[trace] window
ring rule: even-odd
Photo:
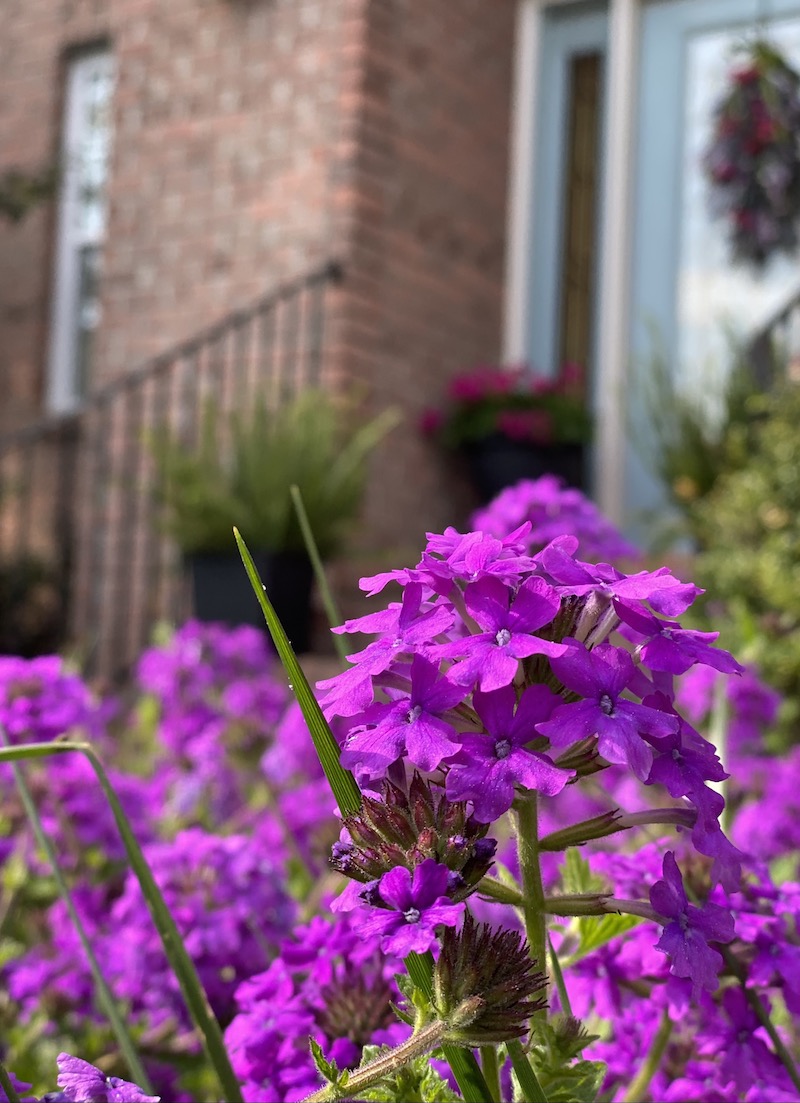
[[[106,48],[83,53],[71,60],[67,71],[61,152],[61,179],[48,379],[47,405],[52,412],[65,412],[78,407],[92,384],[93,338],[100,320],[99,295],[103,245],[106,233],[106,198],[111,136],[110,110],[114,76],[112,57]]]

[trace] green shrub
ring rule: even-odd
[[[154,449],[162,478],[161,493],[166,510],[166,526],[185,553],[228,550],[233,547],[232,527],[239,527],[252,548],[268,551],[302,551],[304,544],[290,496],[290,486],[299,486],[315,539],[323,556],[337,552],[361,505],[366,479],[366,458],[398,418],[390,409],[367,423],[360,422],[351,400],[338,400],[321,391],[308,390],[289,404],[275,408],[259,397],[246,412],[222,416],[214,405],[205,409],[199,442],[195,448],[161,437]]]
[[[739,655],[757,663],[769,683],[800,702],[800,477],[800,386],[786,383],[768,395],[750,397],[748,404],[749,420],[731,430],[726,444],[732,468],[720,477],[693,516],[703,550],[698,560],[697,579],[726,604],[731,640]]]

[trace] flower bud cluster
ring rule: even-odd
[[[486,838],[488,826],[468,814],[466,802],[450,802],[416,771],[406,791],[386,780],[381,784],[381,800],[365,795],[359,813],[343,817],[343,839],[334,845],[331,860],[332,867],[355,881],[366,883],[378,880],[396,866],[403,866],[411,871],[427,859],[432,859],[449,870],[449,893],[454,900],[465,899],[491,867],[496,847],[495,840]]]
[[[472,820],[488,825],[497,821],[526,789],[554,799],[568,784],[604,766],[615,765],[646,786],[659,786],[695,814],[688,818],[694,850],[713,859],[712,878],[733,890],[739,883],[741,857],[719,827],[724,801],[714,786],[726,777],[714,750],[677,711],[674,678],[701,664],[729,674],[742,670],[728,653],[712,646],[716,635],[684,629],[676,618],[689,607],[699,590],[676,579],[667,569],[626,574],[606,564],[592,564],[577,558],[577,539],[561,536],[533,555],[528,553],[529,522],[499,540],[485,532],[432,534],[418,567],[365,579],[361,586],[373,595],[391,581],[402,586],[402,601],[347,623],[339,631],[379,633],[375,641],[351,657],[352,667],[321,685],[326,714],[348,722],[341,760],[368,787],[409,764],[426,773],[452,803],[470,803]],[[336,867],[369,884],[357,894],[346,891],[343,906],[387,905],[387,864],[410,869],[409,851],[418,845],[420,832],[387,796],[396,791],[384,786],[383,808],[374,803],[336,850]],[[666,928],[687,918],[673,898],[681,874],[669,867],[664,888],[656,890]],[[445,863],[446,853],[432,845],[431,858]],[[684,944],[664,937],[661,948]],[[368,820],[383,817],[380,832]]]

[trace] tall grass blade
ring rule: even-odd
[[[299,487],[295,484],[290,487],[292,500],[308,555],[312,565],[328,621],[331,629],[341,624],[342,619],[331,590],[311,527]],[[344,666],[347,664],[347,648],[341,635],[333,634],[334,644],[338,655]]]
[[[115,998],[106,981],[60,866],[53,843],[44,830],[41,818],[19,765],[11,762],[11,766],[24,809],[29,820],[38,846],[44,852],[51,867],[56,884],[87,959],[96,988],[99,1003],[111,1026],[132,1079],[147,1094],[155,1094],[153,1086],[139,1057],[134,1043],[118,1008]],[[0,727],[0,741],[5,747],[10,745],[5,731]]]
[[[257,570],[248,549],[238,529],[234,528],[234,535],[247,573],[262,610],[265,620],[306,722],[321,764],[342,814],[357,813],[361,805],[361,794],[353,775],[342,767],[339,758],[339,748],[296,657],[286,634],[268,598]]]
[[[507,1049],[521,1092],[526,1103],[549,1103],[528,1058],[519,1040],[507,1042]]]
[[[458,1046],[443,1045],[442,1050],[455,1078],[462,1095],[466,1103],[492,1103],[491,1096],[482,1071],[472,1051]],[[420,955],[411,952],[404,960],[409,975],[414,984],[430,1001],[433,996],[433,959],[430,953]]]
[[[75,751],[83,753],[89,760],[111,809],[131,867],[138,880],[171,967],[176,977],[193,1020],[199,1031],[208,1059],[218,1078],[225,1103],[243,1103],[240,1088],[226,1051],[220,1027],[211,1009],[193,963],[186,950],[183,940],[132,830],[122,807],[99,759],[90,745],[85,742],[64,742],[23,744],[10,747],[0,747],[0,762],[10,762]]]

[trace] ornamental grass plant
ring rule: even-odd
[[[204,409],[199,440],[194,444],[162,436],[153,444],[160,473],[167,528],[185,553],[231,550],[233,525],[242,525],[255,549],[273,552],[304,551],[304,542],[291,499],[290,486],[299,486],[320,553],[327,557],[339,551],[361,507],[366,481],[368,456],[399,419],[396,411],[388,410],[369,420],[364,420],[353,397],[337,398],[323,391],[310,389],[285,404],[273,405],[259,395],[248,410],[224,414],[215,404]]]

